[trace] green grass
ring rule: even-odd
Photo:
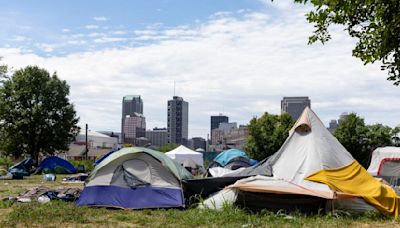
[[[250,213],[232,206],[228,206],[221,211],[194,209],[183,210],[173,209],[147,210],[122,210],[85,207],[77,208],[74,203],[70,203],[55,201],[46,204],[32,203],[21,204],[17,202],[13,204],[3,200],[0,204],[0,227],[85,227],[130,227],[134,226],[147,227],[345,227],[352,226],[357,227],[364,226],[368,227],[383,226],[395,226],[399,224],[391,219],[375,213],[368,213],[360,215],[355,215],[339,211],[334,214],[318,215],[308,216],[300,214],[292,214],[288,215],[280,213],[273,213],[266,211],[262,211],[258,213]],[[26,188],[40,185],[52,187],[63,185],[59,182],[63,179],[59,176],[57,182],[45,182],[41,181],[42,175],[25,178],[25,180],[11,181],[4,181],[0,182],[0,195],[4,197],[10,194],[14,194],[25,191]]]

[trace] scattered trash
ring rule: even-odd
[[[44,195],[43,195],[38,198],[38,202],[42,204],[50,202],[51,200],[48,196]]]
[[[44,181],[55,181],[56,179],[56,175],[54,174],[45,174],[43,178]]]

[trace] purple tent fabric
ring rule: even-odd
[[[122,187],[110,185],[111,186],[91,186],[85,187],[76,203],[79,206],[102,206],[129,209],[163,208],[167,208],[184,207],[184,200],[182,190],[177,188],[166,188],[149,186],[133,188]]]

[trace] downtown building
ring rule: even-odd
[[[213,130],[219,128],[220,124],[223,123],[228,123],[229,121],[229,117],[221,114],[216,116],[211,116],[210,121],[210,138],[214,137],[213,136]]]
[[[174,96],[173,95],[173,99],[168,101],[168,105],[167,130],[168,143],[174,143],[183,145],[187,145],[188,141],[188,102],[184,101],[182,97]]]
[[[309,98],[310,97],[284,97],[281,101],[281,113],[288,113],[292,118],[295,122],[299,118],[305,108],[307,107],[311,108],[311,102]]]
[[[167,128],[158,128],[156,127],[151,130],[147,130],[146,133],[146,138],[150,141],[151,145],[158,147],[164,146],[164,145],[168,143],[168,133]]]
[[[145,137],[145,118],[143,115],[143,102],[140,96],[136,95],[127,95],[123,97],[122,104],[121,132],[120,139],[121,143],[130,143],[134,144],[135,138]]]
[[[248,138],[249,132],[247,125],[241,125],[237,128],[237,123],[221,123],[218,128],[212,130],[211,144],[209,147],[209,151],[220,152],[227,149],[237,148],[235,149],[242,149],[247,141],[247,136]]]
[[[124,126],[123,133],[124,131],[123,138],[123,142],[126,143],[132,144],[138,146],[142,146],[143,142],[142,142],[144,137],[146,136],[146,126],[145,117],[141,114],[135,112],[133,115],[127,115],[124,120]]]

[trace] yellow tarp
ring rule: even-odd
[[[371,176],[357,161],[354,161],[346,166],[333,169],[322,170],[315,173],[306,178],[306,180],[322,183],[326,184],[333,190],[351,194],[361,197],[380,211],[386,214],[394,216],[397,220],[399,212],[399,198],[393,188],[382,183]]]

